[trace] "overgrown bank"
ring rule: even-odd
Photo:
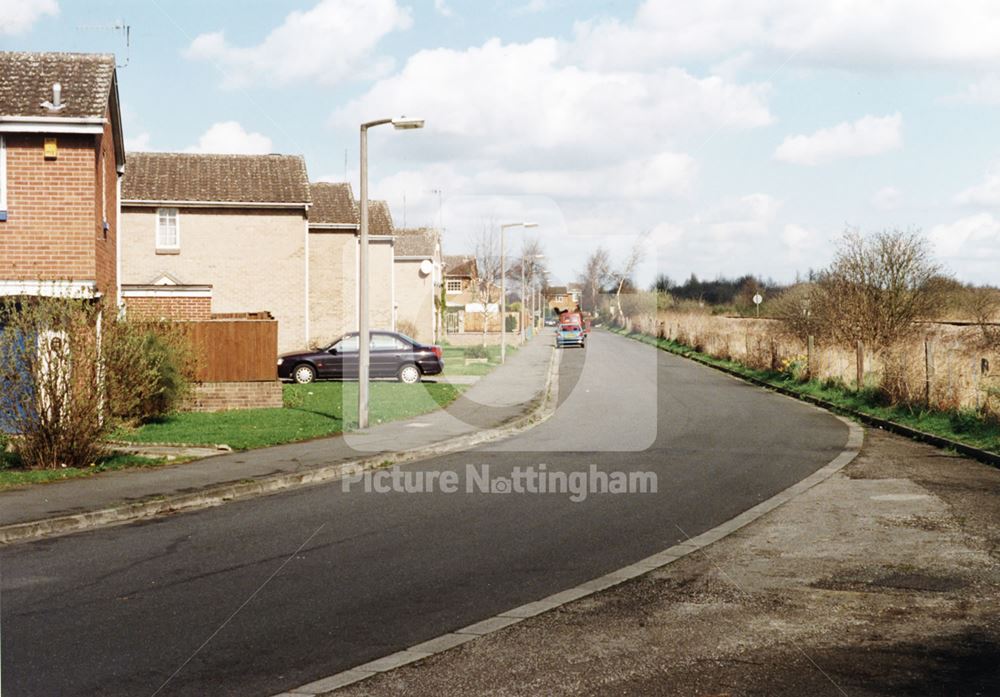
[[[656,346],[661,349],[711,365],[723,368],[730,372],[779,388],[787,392],[819,399],[847,411],[852,411],[899,424],[929,434],[968,445],[1000,456],[1000,423],[993,417],[972,409],[938,409],[922,407],[912,404],[887,404],[883,390],[872,384],[857,391],[839,379],[811,380],[801,370],[802,366],[794,362],[784,362],[781,369],[762,369],[750,367],[735,360],[719,358],[672,339],[656,337],[646,333],[624,328],[611,328],[613,332]]]

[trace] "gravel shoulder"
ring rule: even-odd
[[[798,696],[803,695],[900,696],[1000,694],[1000,470],[880,431],[868,431],[861,455],[842,472],[738,532],[663,569],[436,656],[338,691],[336,695],[603,695]]]

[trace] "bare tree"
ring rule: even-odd
[[[476,240],[474,256],[476,265],[476,276],[473,280],[472,289],[477,302],[482,305],[483,311],[482,343],[485,347],[489,313],[489,306],[499,301],[501,269],[501,262],[499,250],[499,235],[494,221],[489,220],[484,222],[481,230]]]
[[[535,287],[537,281],[542,278],[545,267],[543,259],[543,248],[538,238],[530,238],[523,241],[520,256],[509,267],[507,281],[520,288],[519,294],[522,310],[522,322],[524,321],[527,301],[531,294],[529,290]]]
[[[643,233],[634,242],[628,254],[618,266],[611,268],[608,274],[615,289],[615,304],[620,322],[624,317],[621,301],[621,294],[626,284],[632,285],[632,276],[644,258],[644,243],[648,233]]]
[[[584,269],[580,276],[580,281],[583,286],[583,294],[585,301],[585,308],[591,312],[596,312],[598,305],[598,298],[604,287],[609,283],[611,262],[609,252],[602,246],[593,251],[588,258]]]
[[[936,316],[941,297],[932,281],[940,274],[940,267],[933,261],[928,242],[918,231],[884,231],[865,237],[855,230],[849,230],[844,234],[831,267],[819,276],[818,310],[836,340],[850,345],[861,339],[875,351],[887,348],[915,331],[914,320]]]

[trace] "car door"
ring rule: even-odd
[[[395,377],[400,366],[405,360],[408,347],[406,343],[393,334],[385,333],[373,333],[371,344],[371,376],[376,377]]]
[[[334,379],[347,379],[358,378],[358,336],[355,334],[346,336],[332,346],[329,352],[331,357],[329,363],[330,377]]]

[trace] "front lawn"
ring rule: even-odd
[[[461,375],[483,376],[487,374],[500,364],[500,346],[485,346],[488,363],[477,363],[465,364],[467,347],[453,346],[443,346],[443,356],[445,367],[444,376]],[[508,358],[517,352],[517,348],[507,345],[507,352]],[[480,346],[475,350],[483,350]]]
[[[160,422],[113,434],[115,439],[141,443],[180,443],[200,445],[226,444],[237,450],[264,447],[336,434],[357,425],[357,383],[323,382],[306,385],[284,385],[284,408],[241,410],[213,413],[177,413]],[[433,411],[448,405],[460,395],[465,387],[440,383],[420,383],[413,385],[391,382],[372,382],[371,386],[369,414],[371,425],[403,419]]]

